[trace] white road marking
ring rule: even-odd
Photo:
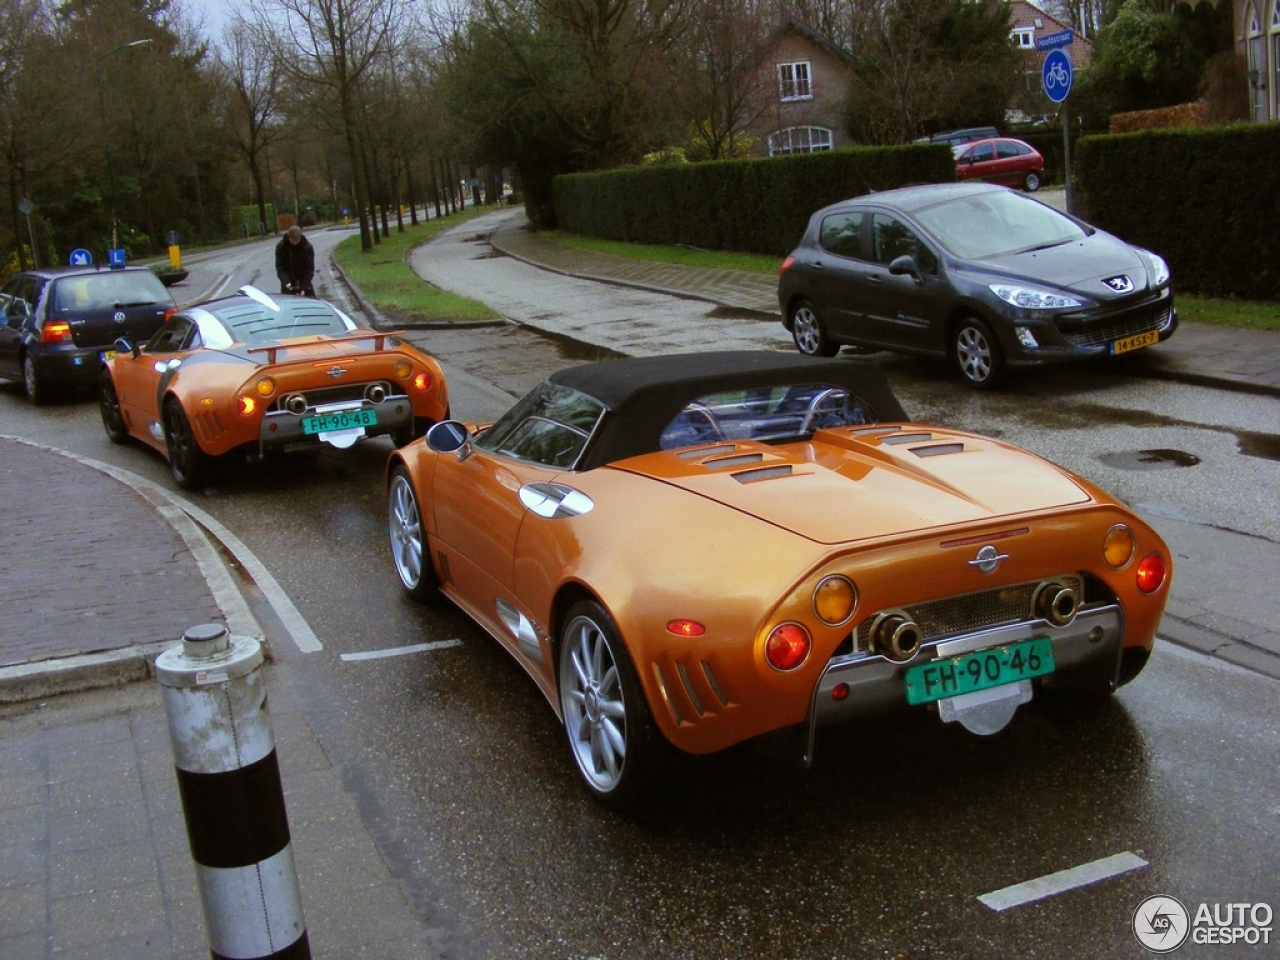
[[[369,660],[386,658],[450,648],[460,646],[463,642],[457,638],[444,641],[424,643],[402,647],[371,651],[344,654],[340,655],[340,659],[347,662]]]
[[[1148,866],[1148,862],[1128,851],[981,895],[977,899],[990,908],[998,912],[1043,899]]]

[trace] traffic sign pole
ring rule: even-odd
[[[1066,192],[1066,202],[1068,213],[1073,211],[1073,193],[1071,181],[1070,136],[1070,113],[1066,103],[1073,83],[1073,71],[1072,62],[1068,53],[1059,46],[1050,50],[1045,59],[1042,70],[1042,81],[1045,92],[1051,101],[1060,105],[1060,119],[1062,123],[1064,143],[1064,173]],[[1046,40],[1056,41],[1063,35],[1056,35]],[[1070,43],[1070,38],[1066,37],[1066,42]]]

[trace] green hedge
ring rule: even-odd
[[[1207,296],[1280,301],[1280,123],[1225,127],[1154,131],[1082,139],[1077,148],[1077,180],[1082,191],[1083,213],[1097,226],[1162,255],[1171,267],[1175,288]]]
[[[954,181],[954,163],[949,148],[936,144],[915,144],[884,148],[862,148],[760,159],[644,167],[555,177],[553,186],[556,223],[563,230],[608,239],[785,256],[796,244],[814,210],[846,198],[913,183]]]

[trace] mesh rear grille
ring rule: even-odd
[[[911,605],[903,608],[912,620],[919,625],[924,642],[1033,618],[1032,601],[1035,589],[1046,580],[1036,580],[1019,584]],[[857,647],[859,651],[870,651],[870,627],[876,618],[872,614],[859,625],[857,633]],[[1046,579],[1059,581],[1083,595],[1084,586],[1083,577],[1077,574],[1069,574]]]

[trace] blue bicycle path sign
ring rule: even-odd
[[[1052,102],[1061,103],[1066,100],[1072,86],[1073,76],[1072,62],[1068,54],[1062,49],[1054,49],[1047,54],[1042,70],[1042,79],[1045,92]]]

